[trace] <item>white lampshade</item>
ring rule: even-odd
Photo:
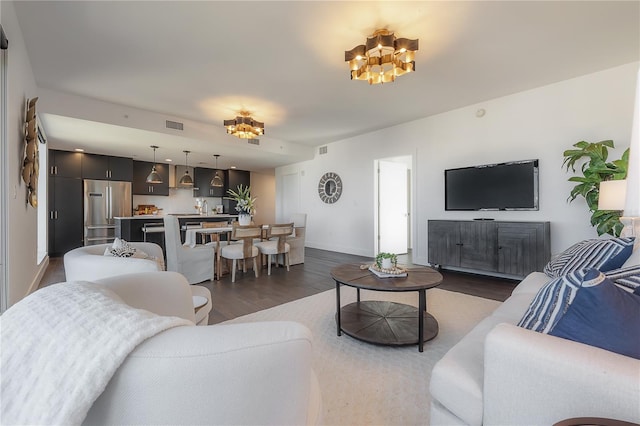
[[[627,184],[627,180],[611,180],[609,181],[604,181],[600,183],[598,206],[598,210],[624,210],[626,197]]]

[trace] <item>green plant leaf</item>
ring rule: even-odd
[[[599,188],[602,181],[622,179],[626,177],[628,167],[629,149],[623,152],[621,159],[608,162],[609,148],[615,149],[613,140],[605,140],[593,143],[582,141],[572,144],[576,149],[568,149],[563,152],[563,166],[568,172],[570,168],[574,173],[577,164],[581,162],[580,169],[581,175],[569,177],[568,181],[578,183],[571,190],[567,201],[571,202],[579,196],[584,198],[592,214],[590,219],[592,226],[595,226],[599,236],[606,233],[618,236],[623,226],[619,220],[621,212],[615,211],[598,211]]]
[[[586,183],[590,181],[590,180],[584,177],[576,176],[574,176],[570,178],[569,177],[568,181],[573,182],[582,182]]]

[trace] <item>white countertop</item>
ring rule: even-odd
[[[212,218],[237,218],[239,215],[221,214],[209,215],[187,214],[174,214],[179,218],[191,219]],[[114,217],[114,219],[122,219],[126,220],[133,219],[161,219],[166,215],[134,215],[136,216],[124,217]]]

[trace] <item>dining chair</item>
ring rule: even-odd
[[[185,276],[190,284],[195,284],[204,281],[214,279],[216,255],[216,248],[212,245],[197,245],[193,247],[186,246],[182,244],[181,240],[178,217],[169,215],[164,217],[165,239],[167,263],[167,270],[178,272]]]
[[[283,256],[283,263],[289,272],[289,259],[290,245],[286,241],[288,236],[292,235],[293,231],[294,223],[280,224],[276,224],[268,225],[266,231],[266,240],[255,244],[261,254],[267,256],[268,274],[269,276],[271,273],[272,256],[275,256],[276,265],[278,265],[278,258],[281,253]]]
[[[294,223],[294,233],[286,239],[290,246],[289,260],[291,265],[301,264],[304,263],[305,253],[305,239],[306,231],[307,213],[295,213],[290,216],[290,221]]]
[[[254,238],[260,238],[262,230],[260,226],[246,226],[234,225],[232,231],[231,238],[235,240],[241,241],[241,243],[235,244],[229,244],[222,246],[220,253],[222,259],[232,260],[232,265],[231,269],[232,277],[232,282],[235,282],[235,278],[237,266],[237,260],[243,260],[243,272],[246,272],[246,259],[253,259],[253,267],[256,277],[258,277],[258,269],[256,260],[259,254],[259,250],[254,244]]]
[[[216,253],[215,258],[216,265],[215,266],[215,277],[218,281],[222,273],[220,251],[222,246],[222,242],[220,238],[221,233],[215,232],[217,233],[201,234],[201,240],[203,244],[214,247]],[[226,221],[223,222],[201,222],[202,229],[209,228],[226,228],[230,226]],[[229,244],[231,235],[231,232],[227,232],[226,242]],[[209,237],[209,241],[207,243],[207,237]]]

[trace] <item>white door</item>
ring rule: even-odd
[[[379,252],[387,252],[397,254],[405,254],[408,250],[408,222],[407,199],[408,195],[407,176],[407,166],[401,163],[379,160],[378,183]]]

